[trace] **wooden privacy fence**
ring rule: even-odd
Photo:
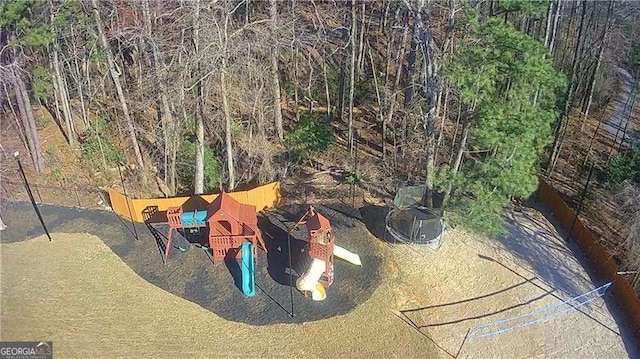
[[[192,202],[203,204],[202,200],[211,203],[219,194],[209,194],[197,196],[187,197],[157,198],[149,199],[132,199],[122,194],[115,190],[108,190],[112,210],[122,217],[129,218],[137,222],[144,222],[145,219],[143,213],[147,207],[156,207],[156,211],[165,211],[170,207],[182,206]],[[229,193],[229,195],[241,203],[255,206],[258,211],[276,206],[280,203],[281,198],[279,182],[273,182],[245,191],[241,191]],[[192,209],[204,209],[204,207]]]
[[[613,294],[629,320],[632,327],[635,333],[640,334],[640,299],[632,286],[627,279],[622,276],[617,274],[618,268],[612,255],[608,253],[591,232],[583,223],[580,218],[576,218],[576,212],[567,205],[556,190],[550,185],[540,178],[538,190],[538,198],[554,215],[568,232],[571,237],[577,244],[588,260],[593,269],[607,281],[613,282]]]

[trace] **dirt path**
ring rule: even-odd
[[[634,124],[636,109],[640,103],[640,89],[637,82],[628,71],[619,67],[618,71],[620,78],[620,88],[616,98],[611,105],[613,109],[608,121],[603,124],[603,129],[614,138],[616,144],[620,142],[626,146],[640,140],[638,133],[637,124]]]

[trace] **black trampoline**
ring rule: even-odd
[[[408,186],[400,187],[394,201],[394,206],[390,209],[385,219],[385,235],[393,242],[425,245],[431,248],[435,249],[439,248],[444,239],[445,229],[445,224],[441,214],[434,210],[420,205],[425,192],[425,186]]]

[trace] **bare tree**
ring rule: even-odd
[[[350,155],[353,157],[354,153],[354,120],[353,116],[354,106],[355,73],[356,59],[357,54],[356,45],[357,10],[356,7],[356,0],[351,0],[351,15],[350,38],[350,68],[349,66],[350,74],[349,103],[348,137],[348,146]]]
[[[603,57],[604,52],[610,32],[612,15],[614,10],[614,1],[609,1],[606,24],[605,24],[601,38],[601,41],[599,45],[597,58],[595,66],[591,75],[591,78],[589,82],[587,94],[586,93],[587,99],[583,111],[584,121],[583,119],[581,130],[584,130],[584,124],[589,115],[593,101],[595,90],[596,81],[598,76]]]
[[[42,173],[45,167],[44,160],[41,149],[41,144],[34,117],[29,95],[24,82],[20,76],[16,60],[13,58],[13,62],[7,65],[0,65],[0,83],[2,83],[6,93],[8,94],[7,88],[12,88],[20,116],[22,128],[24,132],[30,155],[35,168],[38,173]],[[10,103],[11,99],[8,95],[8,97],[7,99]]]
[[[66,127],[66,137],[70,145],[73,146],[75,142],[76,133],[73,121],[69,99],[67,86],[60,63],[59,56],[59,43],[57,35],[51,45],[52,50],[50,54],[54,76],[54,84],[56,103],[56,107],[60,107]],[[49,0],[50,14],[50,22],[53,29],[57,32],[58,30],[55,23],[55,15],[57,11],[52,0]]]
[[[627,237],[620,246],[617,251],[623,262],[623,268],[633,275],[632,284],[637,290],[640,289],[640,189],[637,184],[629,183],[624,183],[616,196],[620,210],[623,214],[623,218],[627,219],[626,225],[627,233]]]
[[[175,162],[172,159],[171,153],[174,151],[176,131],[175,125],[168,99],[167,90],[164,79],[161,78],[161,72],[160,67],[162,63],[162,58],[157,43],[153,40],[151,35],[154,33],[154,24],[152,18],[152,10],[150,9],[148,0],[142,0],[142,7],[146,33],[147,35],[146,44],[151,53],[151,63],[153,78],[153,83],[157,85],[156,93],[159,98],[159,112],[161,115],[164,149],[163,159],[164,175],[164,182],[162,187],[165,187],[167,182],[171,183],[169,190],[165,195],[175,195],[175,178],[172,178],[169,182],[169,177],[172,173],[175,177]]]
[[[223,110],[225,122],[225,144],[227,164],[227,168],[229,180],[228,185],[228,190],[231,191],[235,190],[236,183],[233,146],[232,129],[233,120],[228,95],[229,91],[227,81],[228,62],[229,52],[229,37],[230,17],[234,11],[231,11],[225,16],[222,30],[218,34],[222,54],[221,55],[220,84]]]
[[[139,168],[139,174],[143,184],[146,185],[147,179],[146,168],[138,142],[135,128],[129,110],[120,79],[120,73],[118,72],[112,51],[104,31],[104,29],[97,0],[92,0],[93,13],[100,41],[104,49],[107,59],[110,74],[115,86],[123,113],[128,131],[131,139],[134,152]]]
[[[203,104],[204,100],[203,86],[201,77],[201,66],[199,58],[200,52],[200,47],[201,5],[200,0],[196,0],[195,6],[193,40],[195,55],[197,59],[196,70],[196,77],[198,77],[196,84],[196,109],[195,113],[196,125],[196,140],[194,192],[196,194],[202,194],[204,191],[204,126],[203,118],[204,106]]]
[[[569,84],[567,90],[563,112],[556,127],[555,134],[549,161],[548,175],[551,176],[555,169],[564,141],[565,134],[569,119],[569,113],[574,100],[576,90],[578,86],[578,72],[579,60],[583,51],[585,25],[585,21],[587,10],[587,2],[586,0],[582,2],[582,8],[580,24],[573,59]]]
[[[273,83],[273,87],[274,115],[276,130],[278,137],[282,142],[284,138],[283,121],[281,109],[281,99],[279,75],[278,52],[277,26],[277,0],[270,0],[270,21],[273,40],[272,48],[270,52],[271,67]]]

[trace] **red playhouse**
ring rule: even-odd
[[[296,283],[296,287],[300,290],[306,293],[311,292],[313,300],[319,301],[326,298],[326,289],[333,283],[334,277],[334,255],[356,265],[362,265],[358,255],[336,245],[334,234],[329,221],[326,217],[316,211],[313,206],[310,206],[308,211],[301,217],[291,231],[295,230],[300,225],[305,223],[307,232],[305,252],[311,259],[311,265],[303,275],[299,277]]]
[[[305,239],[308,243],[304,250],[312,260],[318,260],[323,261],[324,269],[318,281],[325,288],[329,287],[333,282],[334,278],[333,273],[333,254],[335,242],[335,238],[333,234],[329,220],[321,214],[317,212],[313,206],[310,206],[293,228],[292,231],[302,224],[306,225],[307,235]]]
[[[165,252],[165,264],[168,258],[171,244],[173,230],[193,228],[208,228],[208,243],[214,262],[221,260],[230,255],[238,259],[242,257],[241,245],[247,242],[252,244],[254,258],[256,258],[258,245],[266,251],[266,247],[257,225],[257,207],[240,203],[228,194],[223,192],[208,206],[207,210],[184,212],[182,207],[172,207],[167,210],[167,216],[169,227],[168,240]]]

